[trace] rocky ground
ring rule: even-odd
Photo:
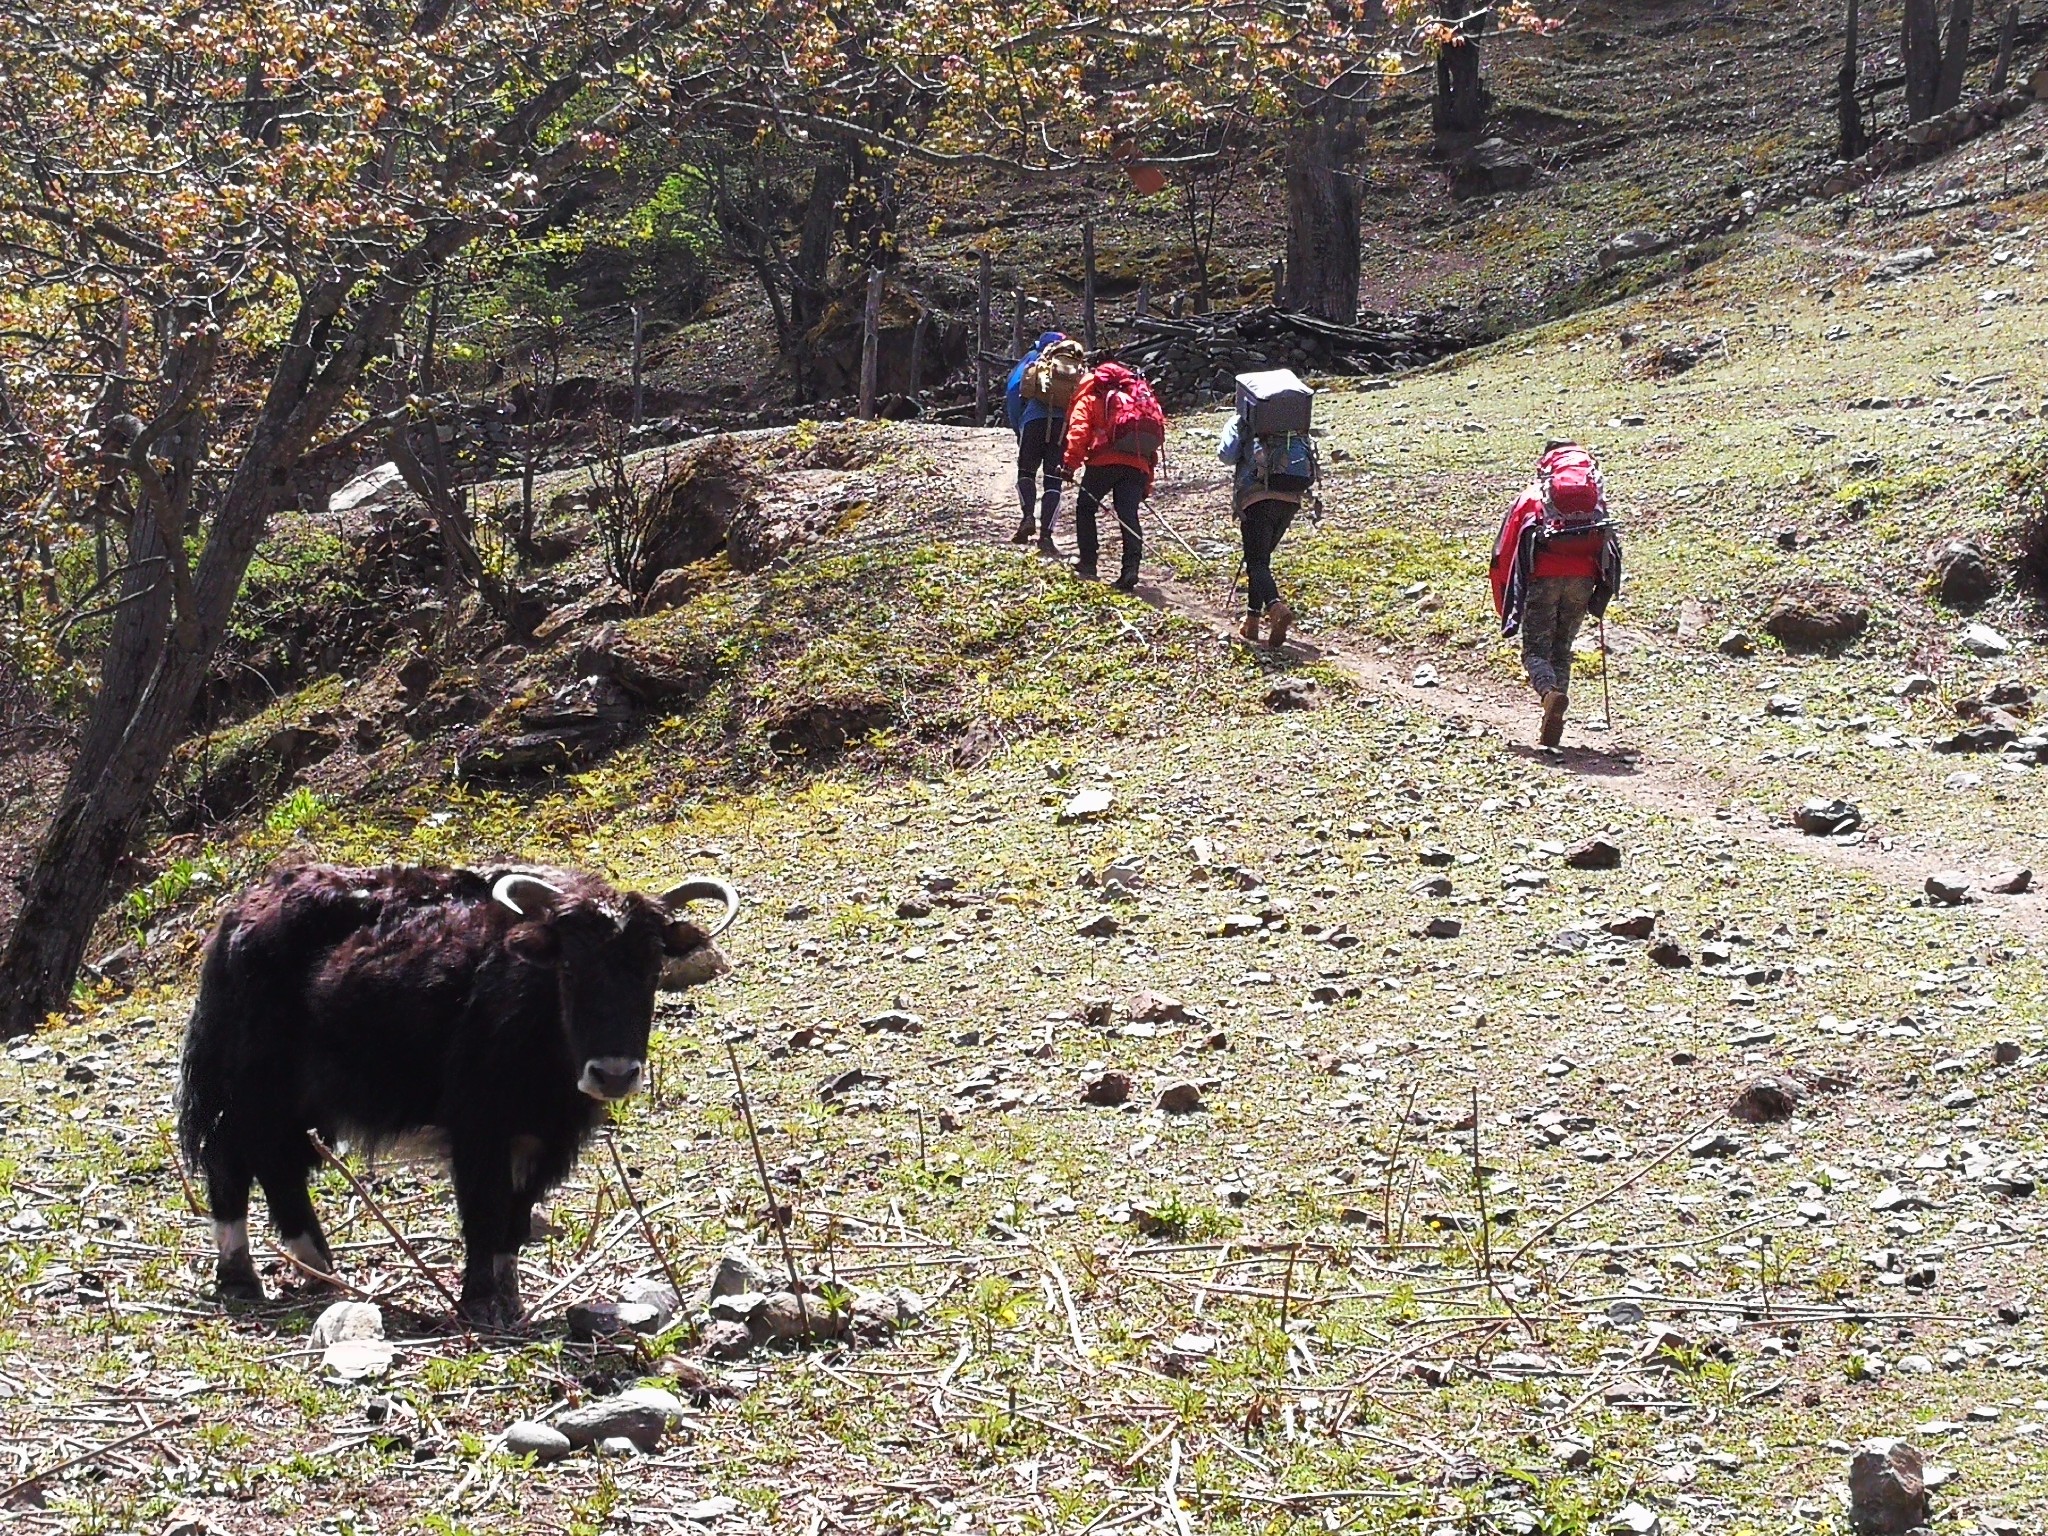
[[[244,659],[281,697],[238,705],[180,760],[167,838],[150,853],[75,1021],[9,1051],[0,1076],[0,1508],[29,1532],[1378,1530],[1737,1533],[2034,1530],[2048,1494],[2048,1346],[2034,1308],[2048,1109],[2041,895],[1993,890],[2042,862],[2040,609],[2023,534],[2043,492],[2045,113],[2031,112],[1925,170],[1772,219],[1684,279],[1377,388],[1325,394],[1326,511],[1281,550],[1304,628],[1286,656],[1236,647],[1213,418],[1183,420],[1154,506],[1147,587],[1126,599],[1011,545],[1006,436],[929,427],[801,429],[736,440],[714,479],[650,455],[637,473],[698,497],[648,591],[613,591],[588,473],[543,481],[548,561],[524,575],[546,617],[523,639],[436,590],[395,501],[280,528]],[[313,1293],[269,1250],[270,1304],[230,1311],[210,1297],[211,1242],[169,1148],[175,1053],[201,937],[224,891],[277,859],[510,858],[582,863],[630,884],[713,868],[747,896],[727,977],[662,1006],[654,1080],[556,1197],[523,1267],[529,1326],[482,1337],[452,1323],[453,1213],[438,1171],[393,1160],[323,1176],[317,1193],[350,1292]],[[1481,593],[1497,517],[1549,432],[1581,435],[1603,455],[1627,534],[1632,586],[1609,624],[1614,718],[1599,722],[1591,657],[1564,752],[1544,753]],[[380,596],[360,633],[323,619],[332,582]]]

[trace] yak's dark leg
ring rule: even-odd
[[[489,1326],[508,1326],[519,1321],[516,1268],[505,1248],[515,1206],[509,1147],[503,1138],[457,1139],[452,1150],[453,1173],[465,1247],[465,1262],[460,1302],[463,1315]]]
[[[216,1129],[205,1150],[204,1169],[217,1249],[216,1288],[222,1299],[262,1301],[264,1293],[250,1254],[247,1224],[251,1173],[244,1159],[227,1145],[231,1140],[224,1127]]]
[[[256,1174],[263,1188],[272,1223],[285,1250],[305,1268],[324,1274],[335,1274],[335,1264],[307,1190],[308,1161],[275,1152]]]

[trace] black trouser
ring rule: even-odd
[[[1249,581],[1249,611],[1254,617],[1262,615],[1280,594],[1271,570],[1272,555],[1291,523],[1297,507],[1284,501],[1267,499],[1250,503],[1239,514],[1245,565]]]
[[[1025,519],[1031,519],[1035,500],[1039,501],[1040,537],[1050,539],[1063,485],[1061,466],[1064,443],[1065,423],[1062,417],[1042,417],[1026,423],[1019,434],[1017,469],[1017,486],[1021,512]],[[1043,472],[1043,492],[1040,500],[1037,486],[1041,468]]]
[[[1103,465],[1084,468],[1075,513],[1079,566],[1086,571],[1096,569],[1098,550],[1097,508],[1105,496],[1111,497],[1121,531],[1121,562],[1123,574],[1135,576],[1142,554],[1142,536],[1137,515],[1145,494],[1148,479],[1143,471],[1130,465]]]

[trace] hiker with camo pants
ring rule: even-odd
[[[1546,749],[1560,746],[1569,702],[1573,645],[1588,613],[1599,619],[1621,586],[1621,549],[1605,500],[1601,473],[1591,453],[1574,443],[1551,441],[1539,461],[1536,479],[1513,504],[1499,532],[1491,570],[1494,601],[1506,637],[1521,636],[1524,669],[1543,706],[1539,740]]]

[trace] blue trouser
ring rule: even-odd
[[[1061,464],[1064,447],[1065,421],[1057,417],[1040,417],[1025,424],[1020,432],[1017,465],[1017,487],[1022,515],[1027,522],[1033,517],[1034,501],[1038,502],[1040,538],[1050,539],[1061,496],[1062,480]],[[1041,469],[1043,474],[1042,498],[1037,488]]]

